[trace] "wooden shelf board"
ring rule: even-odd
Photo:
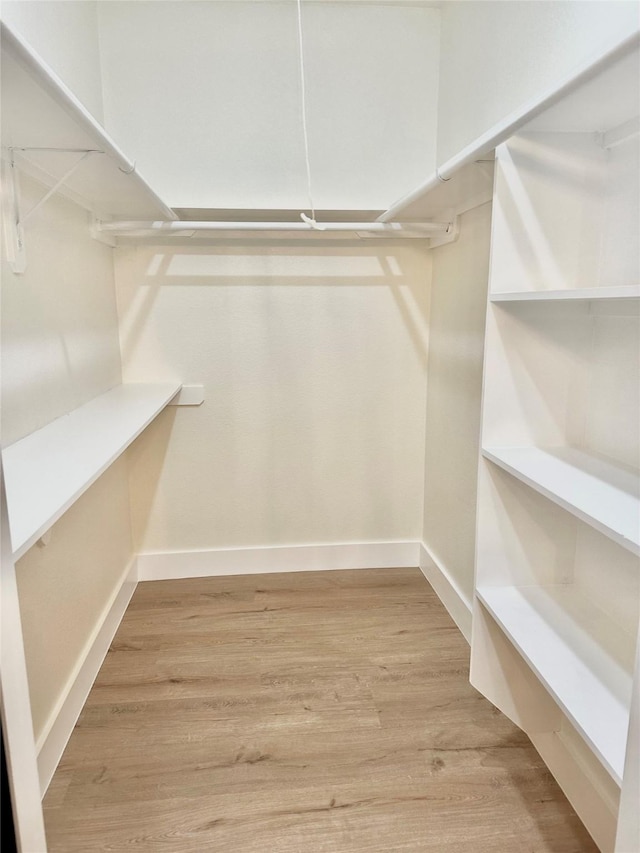
[[[125,384],[115,388],[4,449],[2,455],[14,559],[19,559],[101,475],[173,398],[181,387],[178,383],[161,384]]]
[[[610,651],[612,637],[623,633],[599,609],[569,585],[541,587],[478,587],[477,596],[582,736],[616,782],[621,784],[624,767],[632,688],[632,675]],[[620,641],[633,648],[634,638],[620,636]],[[600,644],[598,634],[608,637],[609,649]]]
[[[539,448],[535,447],[513,447],[509,448],[482,448],[483,456],[580,519],[632,552],[640,555],[640,485],[637,474],[632,470],[596,454],[570,447]]]
[[[537,302],[554,301],[574,301],[640,299],[640,285],[623,286],[600,287],[559,290],[537,291],[514,291],[490,294],[490,302],[510,302],[533,301]]]

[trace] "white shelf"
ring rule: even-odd
[[[104,215],[147,218],[177,218],[138,173],[133,162],[128,159],[102,127],[58,77],[6,24],[1,24],[2,82],[2,149],[42,149],[15,154],[16,164],[48,185],[53,185],[81,157],[74,150],[90,150],[104,152],[91,154],[68,180],[62,190],[89,209]],[[53,149],[72,149],[68,153]]]
[[[640,298],[640,285],[600,287],[559,290],[537,291],[518,291],[491,293],[490,302],[520,302],[525,301],[529,302],[562,301],[621,300]]]
[[[537,116],[522,130],[526,132],[558,132],[591,133],[604,132],[621,124],[638,113],[638,82],[640,78],[640,59],[637,49],[621,56],[608,67]]]
[[[478,587],[478,597],[617,783],[622,784],[632,687],[632,674],[621,665],[613,647],[612,637],[618,639],[616,626],[597,608],[569,586],[545,587]],[[626,638],[620,637],[621,646]]]
[[[130,384],[117,387],[2,450],[2,456],[14,559],[21,557],[101,475],[173,398],[181,387],[178,383],[165,384]]]
[[[469,163],[459,168],[445,181],[441,181],[435,173],[425,185],[425,190],[412,199],[408,199],[394,217],[394,221],[410,222],[428,219],[442,221],[480,204],[491,200],[493,192],[493,152],[478,157],[478,161]]]
[[[521,130],[559,129],[608,130],[633,115],[637,114],[637,51],[640,35],[636,31],[612,48],[575,69],[563,80],[534,100],[526,103],[492,127],[439,167],[425,182],[397,201],[379,217],[380,221],[409,221],[421,218],[440,218],[450,212],[462,212],[481,202],[485,195],[488,171],[481,169],[483,159],[490,156],[497,146]],[[598,77],[600,72],[605,82],[600,84]],[[594,94],[598,97],[596,110],[593,99]]]
[[[603,457],[570,447],[545,448],[529,447],[483,448],[482,455],[555,503],[634,553],[640,554],[640,484],[635,472]]]

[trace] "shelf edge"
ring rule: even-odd
[[[110,455],[104,463],[96,469],[88,479],[66,499],[62,505],[56,510],[25,539],[18,544],[12,543],[14,561],[16,561],[26,553],[98,479],[119,457],[160,413],[179,392],[182,386],[178,383],[167,383],[167,392],[163,396],[162,401],[119,449],[116,453]],[[123,383],[123,385],[133,385],[138,383]],[[157,383],[159,387],[163,383]],[[5,450],[9,449],[11,444]]]

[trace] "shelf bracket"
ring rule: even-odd
[[[431,237],[429,243],[429,248],[434,248],[454,242],[458,239],[460,232],[459,216],[455,215],[452,220],[448,225],[446,231],[440,234],[436,234]]]
[[[26,259],[24,241],[24,233],[19,215],[20,205],[20,188],[19,175],[15,161],[13,150],[10,150],[10,157],[8,162],[3,159],[4,184],[3,201],[3,217],[7,258],[11,270],[18,275],[24,273],[26,266]]]
[[[18,148],[10,147],[8,167],[9,171],[8,180],[5,181],[7,188],[4,213],[5,231],[9,265],[14,273],[23,274],[26,268],[26,259],[24,225],[69,179],[79,167],[93,153],[104,153],[95,149],[31,148]],[[79,154],[80,156],[68,170],[64,173],[35,205],[25,215],[21,211],[21,200],[19,166],[16,161],[16,152],[39,151],[43,150]]]

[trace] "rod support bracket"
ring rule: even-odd
[[[438,234],[434,234],[430,239],[430,248],[434,248],[457,241],[460,233],[460,219],[459,215],[454,215],[445,232]]]

